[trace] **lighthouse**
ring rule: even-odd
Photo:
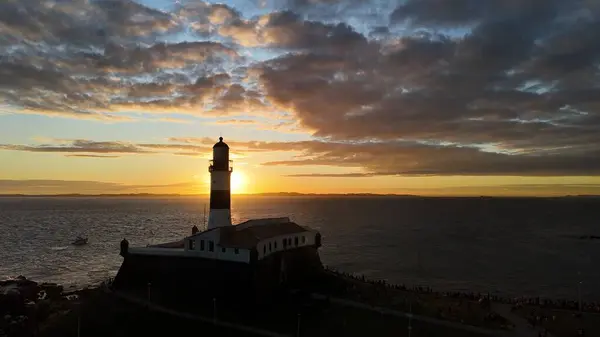
[[[211,182],[210,201],[210,209],[207,229],[211,229],[219,227],[232,226],[231,217],[231,199],[230,186],[231,174],[233,169],[230,165],[229,154],[229,146],[224,142],[221,136],[218,143],[213,146],[213,159],[210,163],[209,168]]]

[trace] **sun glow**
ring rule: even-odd
[[[245,193],[246,191],[246,183],[247,185],[246,175],[242,172],[238,170],[234,170],[231,175],[231,193],[236,194]]]

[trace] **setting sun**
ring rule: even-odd
[[[247,175],[243,172],[235,169],[231,174],[230,186],[232,194],[237,194],[248,193],[247,183],[248,185]],[[207,194],[210,190],[210,186],[211,182],[210,174],[207,174],[203,176],[204,187],[203,188]]]
[[[246,191],[246,177],[244,173],[243,172],[234,170],[232,173],[231,178],[231,193],[236,194],[245,193]]]

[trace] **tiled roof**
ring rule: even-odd
[[[220,230],[220,241],[219,245],[223,247],[244,248],[251,248],[256,246],[260,241],[274,237],[307,232],[307,229],[293,222],[283,222],[279,223],[273,223],[250,226],[239,229],[235,226],[221,227]]]

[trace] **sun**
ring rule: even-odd
[[[247,193],[247,182],[248,184],[247,175],[243,172],[238,170],[234,170],[231,174],[230,185],[230,190],[232,194],[238,194]],[[196,179],[202,179],[204,185],[210,192],[211,184],[211,178],[210,174],[206,174],[201,178],[197,177]]]
[[[237,194],[244,193],[246,190],[246,185],[247,183],[246,176],[243,172],[235,170],[234,170],[231,175],[231,193]]]

